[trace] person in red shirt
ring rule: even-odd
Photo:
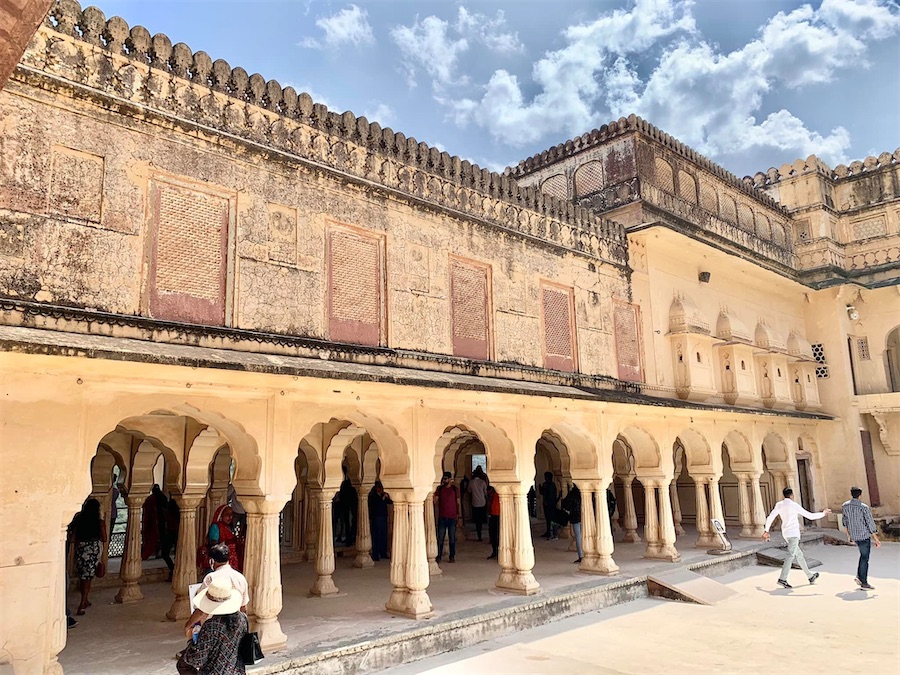
[[[487,559],[498,559],[498,553],[500,534],[500,499],[499,494],[493,486],[488,486],[487,491],[488,519],[488,527],[489,539],[492,549],[491,555]]]
[[[435,492],[433,499],[438,508],[437,538],[438,550],[436,560],[439,564],[442,559],[445,535],[449,532],[449,562],[455,562],[456,544],[456,524],[459,512],[459,491],[452,481],[450,471],[445,471],[442,476],[441,483]]]

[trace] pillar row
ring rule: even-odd
[[[133,488],[126,498],[128,516],[127,520],[125,549],[120,574],[122,585],[114,598],[116,603],[130,603],[137,602],[143,599],[143,594],[138,583],[142,574],[141,539],[141,515],[143,503],[150,492],[138,491]]]
[[[394,518],[390,577],[393,589],[385,608],[390,613],[414,619],[423,619],[433,616],[433,607],[426,590],[430,582],[428,557],[426,545],[425,514],[425,505],[423,500],[419,500],[412,491],[405,491],[392,492]],[[427,507],[431,507],[430,500]]]
[[[639,543],[641,539],[638,533],[638,524],[633,493],[633,483],[636,477],[634,473],[626,475],[623,479],[624,486],[625,514],[624,521],[625,533],[622,539],[623,543]]]
[[[284,505],[291,497],[286,494],[283,498],[251,497],[238,496],[247,511],[247,536],[244,568],[249,588],[250,600],[251,630],[257,631],[264,653],[276,651],[286,646],[287,638],[281,628],[278,617],[283,605],[280,560],[279,516]]]
[[[501,570],[496,586],[504,590],[526,595],[536,594],[540,587],[533,575],[534,553],[530,523],[527,507],[526,486],[520,483],[508,483],[495,485],[500,496],[501,508],[501,545],[499,555]]]
[[[353,567],[361,569],[374,567],[374,562],[371,557],[372,543],[370,524],[370,517],[368,507],[368,495],[374,484],[372,483],[362,483],[360,490],[360,496],[358,500],[357,527],[356,543],[355,545],[357,553],[353,563]]]
[[[319,490],[317,495],[319,499],[318,518],[318,536],[315,563],[317,577],[310,589],[310,594],[314,596],[325,597],[336,595],[339,591],[332,578],[335,568],[335,560],[333,542],[332,500],[324,490]]]
[[[191,615],[189,593],[189,585],[197,582],[196,555],[197,547],[197,509],[206,496],[200,494],[194,495],[172,495],[180,510],[180,517],[172,586],[175,597],[171,606],[166,615],[169,620],[174,621],[187,619]]]

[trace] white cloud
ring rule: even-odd
[[[311,48],[335,47],[346,44],[357,46],[374,43],[375,41],[372,29],[368,21],[368,15],[366,10],[352,4],[333,15],[317,19],[315,23],[324,33],[322,41],[308,37],[300,42],[300,46]]]
[[[454,39],[447,34],[451,27],[449,23],[435,16],[429,16],[422,20],[416,19],[412,26],[396,26],[390,33],[401,52],[409,86],[416,86],[416,75],[418,70],[424,70],[437,85],[454,83],[457,60],[460,54],[468,49],[468,41],[464,38]]]
[[[440,92],[450,86],[467,84],[468,80],[466,76],[458,74],[459,58],[475,44],[480,44],[495,54],[506,55],[522,52],[524,48],[516,33],[508,31],[504,14],[500,11],[492,18],[483,14],[470,12],[464,7],[459,7],[455,24],[432,14],[420,20],[417,16],[412,25],[397,25],[391,32],[392,38],[400,50],[404,70],[410,87],[416,86],[418,73],[425,72],[431,79],[435,91]]]
[[[472,36],[483,44],[491,51],[502,54],[509,54],[524,51],[524,46],[520,41],[517,33],[507,31],[504,12],[499,9],[494,18],[478,13],[472,13],[461,6],[458,11],[456,29],[460,34]]]
[[[391,107],[383,102],[375,102],[375,107],[370,110],[367,109],[363,114],[370,122],[378,122],[382,127],[393,126],[396,120],[396,113]]]
[[[503,68],[495,71],[478,97],[441,98],[458,124],[474,123],[486,128],[497,141],[513,147],[528,144],[550,137],[553,142],[585,131],[610,119],[636,112],[702,152],[715,156],[763,146],[796,152],[798,156],[814,153],[829,161],[841,161],[851,142],[847,130],[839,127],[825,133],[813,131],[787,109],[764,114],[765,95],[781,89],[795,89],[832,81],[843,70],[864,64],[868,43],[900,33],[900,12],[874,0],[824,0],[817,11],[806,4],[788,13],[779,12],[761,27],[756,37],[735,51],[725,54],[698,33],[690,0],[635,0],[630,9],[603,13],[597,20],[569,27],[563,33],[565,47],[547,53],[533,64],[531,78],[539,91],[528,101],[517,77]]]

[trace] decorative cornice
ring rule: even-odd
[[[139,26],[131,27],[120,17],[107,18],[94,6],[83,10],[76,0],[57,0],[23,57],[15,78],[26,79],[30,70],[71,81],[105,95],[147,107],[335,169],[459,212],[579,251],[624,267],[627,263],[627,236],[623,226],[534,188],[519,187],[511,178],[487,170],[348,112],[338,115],[301,93],[221,60],[213,61],[204,51],[194,52],[187,46]]]
[[[816,173],[834,182],[845,179],[857,177],[893,167],[900,164],[900,147],[893,152],[883,152],[878,157],[868,156],[865,160],[852,162],[848,165],[840,164],[832,169],[815,155],[811,155],[804,160],[800,158],[791,164],[785,164],[778,168],[771,167],[766,173],[758,172],[753,176],[747,176],[742,180],[756,188],[762,188],[786,179],[810,173]]]
[[[767,195],[756,191],[753,186],[691,148],[640,117],[633,114],[618,119],[519,162],[515,167],[508,167],[503,173],[514,178],[520,178],[530,173],[573,156],[591,147],[597,146],[629,133],[638,133],[658,143],[702,168],[732,187],[773,209],[780,212],[784,211],[783,206]]]

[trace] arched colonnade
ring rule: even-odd
[[[337,595],[331,502],[345,470],[359,492],[354,568],[372,567],[367,493],[378,479],[393,498],[390,575],[392,591],[385,604],[388,612],[412,618],[428,617],[434,611],[427,591],[430,579],[442,572],[436,560],[435,521],[432,496],[445,469],[455,473],[461,453],[483,452],[501,507],[497,588],[526,595],[539,591],[526,493],[532,485],[535,453],[545,452],[562,482],[581,489],[583,557],[578,570],[590,574],[615,574],[614,537],[626,544],[640,542],[639,522],[643,522],[644,557],[677,561],[676,540],[682,528],[685,487],[692,487],[698,548],[715,543],[709,517],[727,518],[720,482],[727,470],[736,478],[741,536],[759,536],[768,504],[761,488],[768,478],[778,494],[784,485],[797,485],[796,457],[807,456],[818,465],[814,437],[785,426],[770,430],[752,421],[725,430],[719,422],[676,427],[673,423],[595,415],[562,419],[535,415],[488,415],[430,410],[425,419],[393,418],[354,409],[323,411],[315,407],[281,416],[286,424],[268,425],[262,442],[242,425],[215,410],[186,405],[156,407],[109,422],[99,415],[85,437],[97,439],[90,459],[91,495],[100,499],[107,515],[114,465],[130,512],[117,602],[141,601],[140,510],[154,483],[153,470],[163,458],[166,488],[181,509],[170,620],[184,619],[188,612],[188,585],[196,581],[195,553],[209,516],[232,487],[247,511],[245,573],[252,589],[249,615],[266,649],[277,649],[287,641],[277,619],[282,607],[280,563],[280,516],[284,506],[302,494],[305,557],[316,565],[310,596],[324,598]],[[619,494],[619,518],[608,518],[606,492],[612,486]],[[634,500],[634,489],[643,488],[643,500]]]

